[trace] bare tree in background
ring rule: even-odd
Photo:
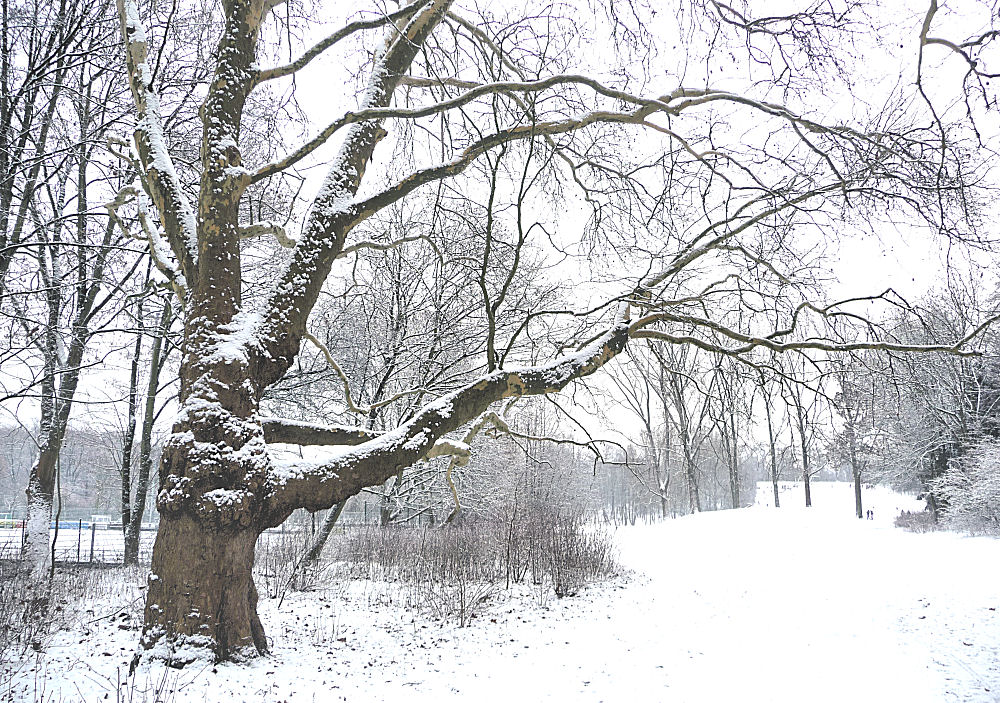
[[[819,440],[820,427],[825,424],[820,419],[826,408],[824,404],[825,395],[822,387],[825,377],[821,365],[806,356],[794,357],[796,363],[785,367],[782,388],[782,393],[790,418],[792,437],[797,444],[800,474],[803,483],[805,506],[812,507],[811,478],[820,469],[815,464],[816,451]]]
[[[773,492],[774,508],[780,508],[780,501],[778,459],[776,447],[776,439],[778,428],[776,424],[773,387],[781,381],[774,381],[762,368],[758,367],[755,379],[758,393],[762,399],[768,434],[767,451],[769,474]]]
[[[742,506],[742,482],[740,474],[740,446],[743,442],[743,433],[749,425],[750,412],[744,400],[750,396],[745,391],[747,370],[726,355],[716,355],[712,375],[713,392],[708,405],[708,411],[714,422],[728,477],[729,496],[732,509]]]
[[[665,367],[644,346],[636,345],[629,348],[626,359],[616,364],[610,376],[622,405],[641,422],[644,464],[633,469],[633,473],[648,464],[654,484],[649,487],[646,477],[638,477],[644,488],[650,491],[659,499],[661,517],[666,518],[669,512],[669,499],[668,492],[673,469],[671,460],[672,424],[669,419],[672,396],[670,392],[669,368]]]
[[[937,516],[946,503],[937,492],[938,479],[953,466],[961,465],[963,456],[980,441],[1000,435],[1000,380],[995,361],[997,342],[995,331],[989,330],[979,343],[984,353],[982,357],[954,357],[950,355],[929,355],[917,359],[899,355],[884,359],[876,367],[882,377],[875,400],[881,429],[887,436],[877,442],[878,464],[871,469],[872,478],[895,487],[922,490],[931,511]],[[920,302],[918,319],[896,319],[896,334],[911,341],[923,340],[959,327],[980,308],[989,306],[989,302],[981,300],[976,287],[955,282],[947,292],[936,292]]]
[[[126,493],[126,481],[123,475],[123,502],[132,500],[128,510],[123,510],[124,564],[138,564],[140,534],[146,506],[153,461],[153,437],[156,420],[163,406],[158,410],[156,406],[164,370],[172,345],[169,337],[170,329],[177,316],[172,301],[172,294],[168,292],[160,301],[161,306],[157,321],[151,333],[152,338],[147,365],[146,387],[143,397],[137,472],[134,489],[129,497]],[[138,356],[140,346],[137,340],[136,351]]]
[[[833,398],[833,408],[843,425],[831,440],[834,456],[847,462],[850,467],[854,488],[856,516],[860,519],[864,517],[862,498],[862,482],[873,459],[884,452],[878,451],[887,437],[876,414],[879,406],[879,399],[887,380],[879,371],[868,366],[863,361],[850,359],[845,361],[833,360],[833,380],[839,387]]]
[[[50,17],[50,43],[64,31],[73,31],[73,52],[63,57],[66,69],[33,79],[44,83],[56,81],[44,95],[48,121],[38,132],[34,147],[36,159],[19,194],[22,200],[9,237],[11,258],[0,262],[5,270],[3,312],[18,322],[26,342],[23,354],[15,362],[30,375],[22,392],[37,399],[39,410],[38,456],[29,473],[27,489],[27,521],[24,554],[37,577],[48,572],[51,565],[49,532],[59,457],[82,371],[90,362],[84,356],[95,334],[112,322],[121,286],[133,276],[140,260],[107,213],[96,217],[93,200],[114,193],[121,183],[113,159],[106,158],[103,141],[110,124],[120,117],[120,75],[111,67],[109,49],[113,26],[110,4],[63,3],[57,17]]]

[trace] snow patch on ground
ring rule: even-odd
[[[159,688],[162,700],[251,701],[670,701],[676,703],[703,701],[854,701],[922,703],[997,701],[1000,696],[1000,541],[945,533],[912,534],[891,526],[895,511],[914,508],[914,499],[879,490],[866,490],[866,505],[877,512],[873,521],[853,517],[853,495],[848,484],[814,484],[815,509],[798,508],[794,485],[779,511],[763,505],[620,529],[615,535],[628,575],[561,600],[530,586],[502,590],[466,629],[405,607],[405,587],[367,582],[333,583],[320,591],[261,602],[262,617],[273,645],[273,655],[249,665],[195,665],[179,673],[142,667],[132,680],[125,675],[137,637],[138,615],[105,617],[58,635],[41,656],[21,664],[12,681],[0,688],[5,700],[116,700],[115,688],[131,691],[131,700],[151,700]],[[91,619],[120,606],[107,601]]]

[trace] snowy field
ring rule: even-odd
[[[762,505],[743,510],[709,513],[658,524],[620,529],[615,536],[626,575],[562,601],[530,587],[496,596],[467,628],[404,609],[390,587],[373,583],[333,584],[321,591],[261,602],[263,621],[273,642],[273,655],[246,667],[230,665],[165,672],[162,667],[141,668],[133,679],[125,676],[138,633],[140,592],[134,583],[96,590],[107,595],[81,605],[77,625],[48,642],[44,654],[6,666],[0,699],[60,701],[450,701],[766,701],[897,702],[1000,701],[1000,541],[944,533],[912,534],[891,526],[900,509],[919,509],[917,502],[881,489],[865,490],[866,506],[875,509],[875,521],[855,519],[850,485],[816,483],[813,510],[802,509],[801,487],[784,484],[781,511]],[[761,486],[761,503],[770,500],[770,485]]]

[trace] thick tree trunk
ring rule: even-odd
[[[202,520],[187,514],[162,517],[154,549],[142,644],[155,656],[175,666],[183,666],[198,659],[221,660],[245,660],[267,651],[266,636],[256,611],[257,593],[252,576],[255,546],[260,530],[241,527],[210,529]]]
[[[182,366],[182,411],[164,450],[160,468],[160,490],[157,501],[161,522],[154,547],[142,642],[151,655],[179,667],[198,659],[244,660],[267,650],[264,632],[256,612],[257,595],[252,576],[256,539],[265,527],[261,511],[268,463],[264,452],[263,431],[256,417],[256,391],[249,380],[245,361],[192,354]],[[211,368],[202,365],[206,357],[212,360]]]
[[[212,322],[213,317],[224,317],[228,301],[219,302],[210,298],[189,300],[185,333],[185,352],[180,369],[180,410],[161,457],[157,503],[161,521],[155,545],[144,619],[142,646],[154,656],[179,667],[197,659],[226,660],[245,659],[267,650],[266,641],[256,610],[257,594],[252,578],[255,542],[264,528],[263,505],[268,488],[269,463],[265,450],[263,427],[258,415],[259,393],[253,359],[229,341],[227,324]]]
[[[53,511],[55,476],[59,451],[46,444],[40,452],[38,459],[30,471],[27,490],[27,516],[22,558],[31,570],[34,581],[48,579],[52,564],[52,558],[50,538],[50,527]]]

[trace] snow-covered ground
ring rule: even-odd
[[[801,487],[787,486],[780,511],[764,505],[618,530],[616,537],[627,576],[562,600],[529,587],[495,598],[466,629],[404,609],[388,586],[366,583],[336,584],[324,591],[262,602],[263,620],[274,643],[274,654],[249,666],[227,665],[165,673],[162,668],[142,668],[132,680],[125,675],[136,639],[137,611],[104,596],[73,630],[57,635],[42,654],[22,664],[0,691],[2,700],[154,700],[195,701],[575,701],[844,701],[885,702],[1000,701],[1000,541],[945,533],[912,534],[891,526],[898,510],[920,508],[914,500],[880,489],[866,490],[865,499],[875,510],[875,521],[854,519],[851,487],[846,484],[814,484],[814,510],[801,509]],[[770,485],[759,494],[768,501]]]

